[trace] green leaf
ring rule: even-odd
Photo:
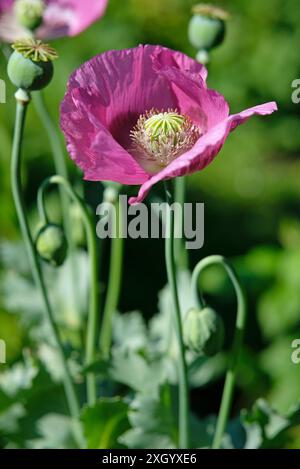
[[[129,417],[132,428],[121,437],[119,440],[129,448],[155,448],[159,449],[168,448],[175,448],[177,439],[177,421],[176,417],[177,411],[174,407],[176,404],[172,395],[171,389],[167,384],[160,389],[159,396],[147,393],[143,394],[137,394],[135,400],[131,403]]]
[[[92,407],[86,407],[82,413],[82,420],[84,427],[84,431],[89,449],[113,449],[123,447],[119,442],[119,437],[130,427],[127,414],[128,412],[128,404],[120,398],[104,398],[97,401],[97,403]]]
[[[17,433],[20,429],[20,420],[26,415],[26,411],[24,405],[20,403],[14,403],[4,411],[0,411],[0,432],[2,436],[8,436]]]
[[[43,417],[37,422],[36,426],[39,437],[29,441],[26,446],[33,449],[65,449],[76,448],[76,445],[74,441],[72,436],[71,425],[71,421],[70,417],[63,415],[52,413],[54,414],[48,414]]]
[[[137,391],[156,389],[165,379],[166,371],[163,361],[159,360],[151,363],[149,363],[140,354],[130,351],[120,350],[116,350],[113,352],[111,366],[109,374],[112,379],[120,383],[124,384]]]
[[[262,399],[258,399],[250,411],[243,411],[241,414],[241,419],[246,430],[247,438],[245,446],[246,449],[269,449],[273,448],[275,449],[288,447],[292,439],[289,430],[294,426],[300,424],[300,407],[298,406],[294,407],[291,412],[285,415],[281,415],[274,409],[269,406],[267,402]]]
[[[15,398],[21,391],[30,389],[32,386],[34,378],[38,375],[38,369],[30,358],[27,358],[24,363],[18,361],[16,364],[2,372],[0,376],[0,388],[7,396]]]
[[[146,325],[141,313],[137,311],[133,311],[125,314],[116,313],[114,317],[113,332],[113,340],[116,347],[128,350],[139,351],[145,348],[147,343],[147,330]]]
[[[159,389],[159,395],[151,393],[138,393],[130,406],[129,418],[132,428],[120,437],[120,441],[129,448],[154,449],[165,449],[176,448],[178,444],[178,406],[177,391],[166,383]],[[210,417],[200,420],[191,413],[190,423],[191,447],[195,448],[210,447],[215,425],[215,417]]]

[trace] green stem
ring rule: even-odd
[[[178,340],[179,352],[179,448],[184,449],[189,449],[189,390],[187,374],[187,366],[185,356],[185,349],[183,339],[183,330],[178,293],[177,282],[176,267],[174,251],[174,212],[170,207],[173,201],[171,189],[169,189],[168,182],[165,182],[165,186],[166,198],[169,205],[167,212],[165,250],[165,256],[167,273],[169,285],[173,303],[174,310],[175,326]]]
[[[67,194],[80,208],[87,235],[87,243],[90,259],[90,299],[88,320],[87,329],[86,354],[85,360],[88,367],[95,359],[95,352],[97,332],[98,317],[100,309],[99,302],[98,279],[98,266],[97,245],[94,226],[92,217],[84,202],[76,193],[68,182],[62,177],[57,175],[49,178],[43,182],[39,190],[38,199],[38,208],[42,219],[47,220],[47,216],[45,208],[45,191],[50,184],[55,184],[63,188]],[[95,404],[97,397],[95,373],[91,372],[87,374],[87,390],[88,402],[91,406]]]
[[[180,233],[181,237],[174,240],[175,246],[175,258],[178,268],[182,270],[187,270],[189,262],[188,259],[188,253],[184,246],[183,240],[184,240],[183,230],[184,216],[184,207],[186,192],[186,178],[184,176],[175,178],[175,183],[174,198],[175,202],[180,203],[182,208],[182,218],[177,217],[175,221],[176,225],[175,229],[177,233]]]
[[[44,97],[42,91],[36,91],[33,96],[33,101],[39,116],[44,126],[49,138],[49,143],[50,143],[54,161],[55,170],[57,174],[68,180],[68,174],[67,167],[65,159],[65,155],[62,147],[59,135],[50,115],[46,105]],[[68,202],[62,190],[62,200],[67,213],[68,211]]]
[[[198,283],[199,277],[202,271],[209,266],[216,264],[221,265],[227,273],[232,283],[236,293],[237,299],[237,313],[235,329],[235,333],[232,352],[231,362],[226,376],[222,398],[214,436],[212,446],[213,449],[219,449],[221,445],[223,436],[225,431],[228,420],[233,397],[235,383],[240,354],[243,342],[247,313],[246,297],[235,272],[226,259],[221,256],[210,256],[200,261],[194,270],[192,280],[192,290],[194,294],[194,298],[195,306],[203,307],[204,304],[202,299],[198,297]]]
[[[100,335],[100,348],[104,358],[107,359],[109,356],[112,338],[112,332],[113,316],[117,308],[120,294],[122,273],[123,253],[123,246],[124,244],[123,239],[120,235],[119,229],[122,222],[121,202],[117,201],[114,205],[115,209],[115,224],[114,231],[115,237],[112,238],[111,243],[111,252],[109,276],[106,300],[104,308],[102,325]]]
[[[15,126],[11,164],[11,182],[14,201],[22,234],[26,247],[34,280],[41,294],[50,328],[57,348],[64,372],[63,382],[70,413],[72,417],[74,434],[78,444],[81,448],[85,446],[84,439],[79,421],[80,413],[80,406],[67,361],[60,338],[58,330],[50,303],[44,281],[40,264],[37,255],[30,230],[23,198],[22,194],[21,171],[21,152],[27,107],[30,101],[30,95],[20,90],[16,94],[16,101],[17,99]]]
[[[33,94],[33,101],[38,114],[43,125],[47,133],[50,146],[52,151],[55,173],[68,180],[68,172],[63,148],[61,143],[60,136],[47,108],[43,93],[42,91],[38,91]],[[75,244],[73,240],[71,223],[68,199],[63,189],[59,188],[62,212],[62,218],[69,246],[69,255],[71,266],[72,287],[73,289],[74,307],[76,310],[80,303],[79,299],[79,295],[77,287],[78,276],[76,274],[77,270],[77,266],[75,254]]]

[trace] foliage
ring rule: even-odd
[[[234,112],[258,102],[277,100],[281,112],[267,120],[254,120],[231,136],[217,160],[203,172],[195,174],[188,181],[188,200],[204,201],[206,206],[205,245],[201,252],[190,253],[191,265],[208,253],[218,252],[232,257],[247,292],[250,307],[245,346],[242,353],[232,415],[223,442],[225,448],[300,448],[299,397],[300,367],[291,361],[292,340],[300,337],[300,298],[299,147],[299,107],[291,103],[291,83],[300,73],[298,48],[300,11],[297,0],[250,0],[219,1],[231,11],[226,42],[213,52],[209,72],[209,85],[221,91],[229,101]],[[165,285],[165,272],[160,267],[163,246],[160,241],[127,240],[125,253],[124,279],[120,309],[129,313],[116,313],[113,328],[113,349],[109,362],[99,358],[91,367],[97,372],[99,394],[103,397],[92,407],[83,407],[82,418],[87,442],[90,448],[174,448],[177,444],[177,350],[169,292]],[[28,270],[27,258],[19,238],[19,231],[10,193],[9,160],[14,109],[12,86],[7,85],[7,105],[0,105],[0,191],[1,203],[0,296],[0,338],[6,340],[8,363],[0,367],[0,446],[7,448],[75,448],[61,381],[62,375],[44,318],[42,305]],[[92,56],[108,49],[131,47],[139,43],[159,43],[194,55],[196,51],[188,44],[187,27],[193,0],[129,0],[120,6],[120,0],[111,0],[107,15],[78,38],[60,40],[54,43],[63,59],[56,61],[54,82],[46,91],[46,100],[56,121],[67,78],[73,69]],[[203,275],[202,286],[209,304],[221,314],[225,323],[226,339],[224,352],[208,359],[188,353],[188,369],[193,411],[190,424],[194,447],[210,447],[226,369],[230,358],[235,302],[231,286],[219,270],[212,268]],[[84,245],[77,251],[76,268],[78,291],[74,292],[71,283],[72,267],[69,262],[56,271],[44,265],[51,299],[81,401],[86,401],[82,383],[85,372],[82,355],[88,290],[88,267]],[[41,181],[53,171],[50,149],[36,112],[31,109],[25,136],[23,179],[32,225],[36,230],[36,191]],[[179,279],[182,310],[185,314],[190,307],[190,275],[186,272]],[[76,182],[92,205],[99,202],[99,185],[82,186]],[[49,210],[57,223],[61,220],[58,199],[50,193]],[[0,77],[6,80],[5,59],[0,56]],[[103,243],[104,273],[108,259],[108,244]],[[72,179],[78,180],[73,166],[69,164]],[[158,187],[155,196],[161,196]]]

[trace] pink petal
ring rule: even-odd
[[[44,23],[36,32],[37,37],[45,40],[65,36],[74,36],[80,33],[101,17],[104,13],[108,4],[108,0],[46,0],[47,5],[44,16]],[[28,31],[17,23],[13,10],[14,0],[0,0],[0,39],[9,42],[13,42],[17,39],[23,38],[28,36]]]
[[[208,89],[205,81],[203,81],[201,73],[199,74],[188,73],[184,70],[178,69],[174,67],[160,67],[156,70],[162,75],[172,84],[172,88],[177,98],[178,108],[181,114],[187,115],[191,118],[193,122],[198,124],[204,133],[205,132],[228,117],[229,113],[229,107],[224,97],[216,91]]]
[[[107,6],[108,0],[47,0],[47,6],[45,14],[44,23],[42,27],[38,29],[37,36],[43,39],[50,39],[65,36],[73,36],[77,35],[89,27],[93,23],[103,16]]]
[[[91,181],[104,180],[109,180],[119,182],[123,184],[140,184],[146,181],[149,177],[137,163],[129,153],[116,142],[108,130],[100,122],[94,119],[92,113],[88,113],[82,99],[82,90],[76,88],[66,95],[61,107],[61,126],[66,138],[68,151],[71,157],[84,172],[84,178]]]
[[[5,11],[7,11],[12,7],[14,0],[0,0],[0,14],[1,14]]]
[[[99,180],[108,179],[122,183],[135,184],[145,182],[150,176],[144,171],[127,151],[131,147],[130,133],[140,115],[153,108],[165,109],[178,107],[178,100],[169,80],[156,70],[157,63],[164,67],[170,62],[175,70],[180,66],[184,66],[186,75],[190,72],[193,77],[199,72],[198,78],[202,83],[201,76],[206,77],[206,69],[183,54],[158,46],[140,46],[134,49],[118,51],[110,51],[94,58],[83,65],[69,78],[68,89],[61,109],[62,121],[62,128],[66,136],[70,153],[75,162],[84,170],[85,178],[91,180]]]
[[[275,102],[271,102],[248,109],[238,114],[232,115],[208,131],[205,135],[201,137],[192,149],[175,160],[163,170],[152,177],[141,186],[137,197],[132,197],[129,201],[130,205],[142,202],[147,195],[153,185],[160,181],[193,173],[203,169],[214,159],[221,149],[227,138],[230,132],[234,130],[237,126],[247,121],[252,115],[267,115],[272,113],[277,110],[277,106]]]

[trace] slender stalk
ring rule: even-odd
[[[183,330],[178,293],[177,282],[176,267],[174,251],[174,231],[175,227],[174,218],[174,213],[170,206],[173,202],[172,193],[168,185],[168,182],[165,182],[165,188],[166,198],[170,208],[167,211],[166,231],[165,250],[165,257],[168,280],[173,303],[174,311],[175,326],[178,340],[179,352],[179,448],[184,449],[189,449],[189,390],[187,374],[187,366],[185,356],[185,349],[183,339]]]
[[[55,169],[56,173],[68,180],[68,172],[66,163],[65,159],[65,155],[61,144],[60,137],[50,115],[46,105],[44,97],[42,91],[36,91],[33,95],[33,102],[40,118],[44,126],[49,138],[49,143],[50,143],[54,161]],[[62,200],[67,212],[68,210],[68,201],[63,191],[61,191],[62,195]]]
[[[55,173],[68,180],[68,171],[66,163],[64,151],[61,143],[60,136],[48,110],[43,93],[42,91],[36,91],[33,95],[33,102],[42,123],[46,131],[51,149],[54,163]],[[75,244],[72,237],[72,230],[69,207],[68,198],[62,188],[59,188],[60,199],[61,203],[63,223],[68,241],[69,251],[69,257],[71,265],[72,289],[73,289],[74,307],[76,309],[80,303],[79,300],[79,292],[77,288],[77,266],[75,254]]]
[[[183,175],[182,177],[177,177],[174,182],[175,186],[174,196],[175,202],[181,203],[182,211],[182,218],[178,217],[176,219],[176,225],[175,229],[177,233],[180,233],[181,237],[174,240],[175,246],[175,258],[178,268],[182,270],[187,270],[189,262],[188,259],[188,253],[183,244],[183,237],[184,231],[183,233],[184,213],[184,207],[186,192],[186,179]]]
[[[84,202],[76,193],[68,182],[62,177],[57,175],[49,178],[43,182],[39,190],[38,197],[38,208],[41,216],[44,220],[48,220],[45,208],[45,191],[50,184],[55,184],[61,187],[66,193],[80,208],[87,235],[87,243],[90,259],[90,292],[89,311],[87,329],[86,352],[85,360],[88,367],[95,359],[95,351],[97,332],[98,317],[100,309],[99,301],[98,280],[98,266],[97,245],[94,226],[92,217]],[[97,397],[96,380],[94,372],[87,373],[87,390],[88,402],[91,406],[95,404]]]
[[[213,449],[219,449],[221,445],[223,436],[225,431],[228,420],[233,397],[234,388],[241,349],[243,341],[247,314],[246,297],[235,272],[226,259],[221,256],[211,256],[204,259],[198,263],[193,273],[192,282],[192,290],[194,293],[195,305],[203,307],[203,300],[197,297],[199,276],[204,269],[214,264],[221,265],[227,273],[232,283],[236,293],[237,299],[237,313],[235,329],[235,333],[232,352],[231,362],[228,371],[226,375],[223,393],[212,446]]]
[[[85,447],[84,439],[79,421],[80,411],[80,406],[67,361],[60,338],[58,329],[55,320],[48,296],[41,269],[31,234],[22,193],[21,172],[21,153],[26,114],[27,107],[30,101],[30,95],[20,90],[16,94],[16,101],[17,99],[15,126],[11,164],[11,182],[14,201],[21,230],[26,247],[34,280],[40,292],[44,305],[46,314],[57,349],[64,373],[63,382],[66,396],[73,423],[73,427],[74,435],[78,444],[81,448]]]
[[[122,220],[121,204],[118,199],[114,205],[115,209],[115,224],[114,231],[115,237],[112,238],[111,243],[111,253],[109,273],[108,286],[106,300],[104,308],[102,325],[100,335],[100,348],[104,358],[107,359],[109,356],[111,346],[113,317],[116,311],[120,294],[122,273],[123,251],[123,246],[124,244],[123,239],[120,235],[120,227]]]

